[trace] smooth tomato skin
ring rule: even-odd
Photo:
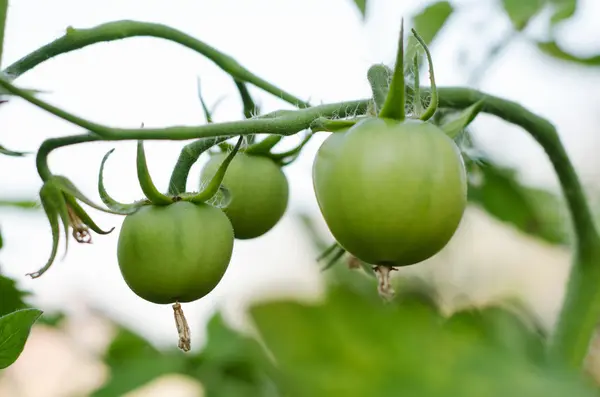
[[[117,254],[120,270],[125,281],[135,294],[148,301],[159,304],[166,304],[176,302],[190,302],[201,298],[213,290],[222,278],[227,268],[232,255],[234,240],[232,225],[222,211],[207,204],[193,204],[189,202],[182,201],[166,206],[145,206],[125,218],[119,236]]]
[[[406,266],[423,261],[439,252],[449,241],[454,234],[462,218],[467,202],[467,181],[464,163],[458,147],[443,131],[433,124],[416,120],[397,121],[378,118],[369,118],[358,123],[346,132],[334,133],[327,138],[319,149],[313,165],[313,182],[317,200],[325,220],[334,237],[348,252],[367,263],[394,266]]]
[[[272,160],[263,156],[249,155],[242,152],[238,152],[228,167],[222,184],[229,189],[231,196],[231,201],[227,207],[223,209],[233,225],[235,237],[239,239],[252,239],[263,235],[273,228],[283,216],[287,208],[289,195],[289,187],[287,179],[280,167]],[[201,175],[201,184],[207,184],[228,154],[220,153],[212,156],[203,169]]]

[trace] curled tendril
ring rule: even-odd
[[[121,215],[128,215],[138,210],[139,208],[147,203],[148,201],[142,200],[127,204],[119,202],[112,198],[108,193],[105,188],[104,183],[104,170],[105,164],[109,157],[114,151],[115,149],[113,148],[106,153],[103,158],[101,162],[99,174],[98,185],[98,189],[100,197],[103,203],[109,208],[113,211]]]

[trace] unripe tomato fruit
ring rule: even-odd
[[[148,301],[159,304],[194,301],[206,295],[213,290],[222,278],[228,266],[232,254],[234,239],[232,226],[221,210],[207,204],[193,204],[184,200],[165,206],[143,206],[136,212],[125,218],[119,236],[117,254],[120,269],[125,281],[135,294]]]
[[[251,239],[263,235],[275,226],[285,213],[287,207],[289,194],[289,187],[287,179],[280,167],[271,159],[263,156],[246,154],[239,151],[228,167],[222,184],[230,191],[231,201],[223,210],[230,219],[236,239]],[[227,153],[219,153],[212,156],[203,169],[201,175],[201,184],[208,183],[218,168],[227,156]]]
[[[457,229],[465,209],[467,200],[467,183],[465,166],[460,151],[453,141],[440,129],[431,123],[410,119],[403,122],[378,118],[369,118],[358,123],[345,132],[331,134],[319,149],[313,165],[313,183],[318,203],[328,227],[340,245],[353,255],[365,262],[376,265],[403,266],[414,264],[427,259],[441,250],[449,241]]]

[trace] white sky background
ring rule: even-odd
[[[371,17],[365,27],[350,0],[177,0],[77,1],[13,0],[9,9],[3,67],[63,34],[67,26],[86,28],[114,20],[129,19],[167,24],[200,39],[237,59],[245,67],[298,97],[317,103],[363,98],[371,95],[365,73],[372,63],[394,61],[400,17],[426,4],[422,1],[372,0]],[[217,121],[240,119],[241,105],[231,78],[205,58],[177,44],[154,38],[134,38],[94,46],[47,61],[17,80],[20,86],[52,91],[43,98],[83,117],[112,126],[138,127],[142,121],[148,127],[203,124],[204,120],[196,92],[196,76],[201,76],[204,97],[209,104],[226,95],[214,116]],[[47,220],[39,213],[0,210],[5,246],[0,253],[1,269],[35,293],[36,302],[42,309],[57,307],[70,311],[78,309],[78,301],[89,301],[157,341],[174,344],[175,333],[170,306],[155,306],[136,297],[122,281],[116,262],[116,243],[122,218],[91,211],[101,227],[118,226],[111,236],[94,236],[94,245],[79,245],[72,241],[65,261],[58,260],[43,277],[30,281],[24,274],[38,269],[46,260],[52,244]],[[541,56],[527,44],[516,42],[486,75],[484,90],[517,101],[555,122],[584,182],[598,181],[599,162],[597,158],[600,93],[600,70],[579,68]],[[312,247],[294,220],[294,214],[306,210],[318,216],[311,179],[312,158],[323,137],[312,141],[296,164],[285,169],[291,183],[291,202],[284,221],[266,236],[249,242],[237,242],[233,260],[224,280],[210,296],[184,308],[192,326],[209,315],[215,303],[223,299],[235,308],[249,291],[276,286],[282,289],[313,289],[318,276]],[[106,188],[118,200],[131,201],[142,197],[135,173],[135,142],[81,144],[54,152],[49,160],[53,173],[67,175],[87,196],[100,203],[96,188],[98,167],[106,150],[117,147],[105,169]],[[494,1],[471,1],[479,10],[457,13],[432,51],[439,85],[463,85],[467,76],[458,64],[459,50],[468,46],[474,55],[509,24],[497,15]],[[479,118],[477,138],[495,154],[502,152],[503,161],[521,165],[524,179],[535,184],[555,186],[555,178],[543,153],[526,134],[491,117]],[[82,132],[23,101],[14,100],[0,111],[0,143],[14,150],[35,151],[45,138]],[[0,197],[34,197],[40,186],[33,156],[18,158],[0,157]],[[583,53],[598,51],[600,4],[593,0],[582,1],[578,15],[567,27],[565,42]],[[165,187],[183,142],[146,142],[146,152],[155,184]],[[251,87],[266,112],[290,106]],[[201,165],[194,166],[188,189],[192,189]],[[204,333],[196,326],[195,339]],[[486,31],[473,33],[475,27]]]

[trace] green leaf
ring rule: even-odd
[[[30,153],[27,152],[21,152],[10,150],[1,145],[0,146],[0,154],[16,157],[21,157],[26,155]]]
[[[24,300],[24,298],[30,295],[30,293],[19,289],[13,279],[0,275],[0,316],[3,316],[16,310],[23,309],[28,307]]]
[[[553,25],[555,25],[565,20],[570,18],[574,15],[577,8],[577,0],[549,0],[550,4],[554,6],[554,12],[550,20]]]
[[[511,20],[516,30],[521,31],[526,27],[531,18],[538,14],[546,4],[547,0],[502,0],[502,4],[506,13]]]
[[[202,383],[208,397],[224,397],[233,396],[240,397],[279,396],[273,389],[272,383],[266,376],[263,366],[255,361],[258,354],[258,347],[255,341],[234,331],[226,325],[220,313],[216,313],[209,322],[207,328],[207,342],[203,351],[190,356],[189,375],[197,379]]]
[[[130,358],[123,362],[117,364],[112,367],[109,380],[100,388],[95,391],[90,395],[93,397],[108,397],[121,396],[146,384],[163,375],[177,373],[181,373],[184,368],[185,360],[180,356],[172,355],[174,356],[166,356],[150,360],[144,357],[138,357]]]
[[[279,301],[260,304],[251,308],[251,315],[267,348],[277,363],[276,381],[290,397],[326,397],[333,396],[356,397],[383,397],[400,395],[430,397],[460,396],[465,397],[504,397],[508,395],[535,397],[556,397],[568,395],[595,396],[595,392],[574,375],[553,363],[552,368],[532,358],[531,354],[521,350],[520,342],[538,339],[516,321],[504,321],[489,319],[491,313],[481,312],[476,317],[455,315],[448,321],[435,309],[431,299],[419,294],[407,294],[389,305],[343,288],[330,288],[325,301],[318,304],[307,304],[294,301]]]
[[[22,309],[0,317],[0,369],[6,368],[14,363],[23,351],[24,347],[32,326],[42,313],[42,311],[35,309]]]
[[[449,137],[453,139],[457,137],[475,118],[483,108],[483,101],[479,101],[455,115],[450,116],[445,120],[441,126],[441,128]]]
[[[468,192],[470,201],[478,204],[493,216],[512,225],[523,232],[533,235],[555,244],[564,244],[569,242],[568,226],[568,218],[565,205],[559,197],[545,190],[525,186],[518,181],[516,172],[512,169],[499,167],[488,160],[483,160],[481,166],[473,167],[470,172],[477,179],[481,178],[480,182],[470,184]]]
[[[104,361],[110,368],[110,376],[104,385],[92,393],[92,397],[105,397],[120,396],[140,387],[160,376],[175,373],[183,373],[185,366],[185,356],[177,353],[170,352],[164,353],[159,351],[141,336],[130,330],[123,327],[119,327],[116,335],[107,349],[104,356]]]
[[[572,54],[568,52],[562,48],[554,41],[549,41],[547,42],[538,42],[537,47],[544,53],[555,58],[565,61],[591,67],[600,66],[600,54],[587,56],[579,56]]]
[[[353,0],[356,6],[360,12],[364,20],[366,18],[367,2],[367,0]]]
[[[419,13],[412,17],[412,27],[421,37],[425,43],[429,46],[434,40],[451,15],[454,9],[449,1],[439,1],[426,7]],[[409,36],[404,58],[409,61],[405,63],[405,72],[412,67],[412,62],[419,48],[419,44],[415,37]]]

